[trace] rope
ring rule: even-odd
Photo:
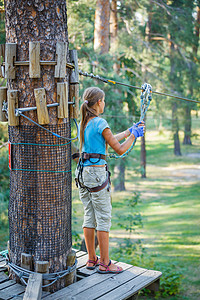
[[[65,140],[71,140],[69,141],[76,140],[78,137],[78,125],[75,119],[73,119],[75,123],[77,131],[77,136],[75,138],[71,138],[63,137],[53,132],[42,126],[28,117],[23,114],[23,113],[19,111],[19,114],[34,124],[39,127],[55,136],[59,138],[61,138]]]
[[[71,172],[71,169],[66,171],[62,170],[64,171],[60,171],[48,170],[41,170],[27,169],[12,169],[12,168],[9,170],[14,171],[18,171],[33,172],[41,172],[56,173],[66,173]]]
[[[146,83],[141,87],[142,90],[140,98],[141,100],[141,112],[140,121],[144,121],[145,116],[149,106],[152,99],[152,88],[150,84]],[[107,154],[108,159],[109,158],[113,158],[117,159],[126,157],[132,150],[136,142],[136,140],[135,138],[130,148],[123,154],[119,156],[120,155],[113,154],[111,153]]]
[[[45,147],[50,146],[48,147],[55,146],[65,146],[71,143],[71,141],[65,144],[52,144],[54,145],[48,144],[42,144],[28,143],[11,143],[9,144],[16,145],[25,145],[40,146],[47,146]]]
[[[97,79],[105,83],[110,83],[124,86],[136,89],[141,90],[142,88],[135,86],[123,83],[108,79],[98,76],[100,75],[95,75],[91,73],[84,72],[80,70],[79,69],[79,74],[84,76]],[[176,98],[176,99],[190,102],[199,103],[200,105],[200,101],[190,99],[173,95],[165,93],[154,91],[152,91],[152,93],[169,97]]]
[[[66,270],[61,271],[54,273],[46,274],[42,274],[43,281],[44,280],[52,281],[49,284],[45,285],[42,286],[42,288],[48,287],[50,286],[60,279],[71,273],[76,270],[77,263],[77,259],[75,259],[75,264],[74,262],[73,266],[68,266]],[[30,274],[35,274],[35,272],[30,271],[20,267],[9,261],[9,258],[7,253],[6,256],[6,263],[9,267],[20,279],[27,287],[27,281],[26,283],[25,279],[28,279]]]

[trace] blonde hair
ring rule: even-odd
[[[102,99],[106,96],[105,95],[104,91],[97,87],[90,87],[86,89],[83,94],[83,103],[81,106],[81,115],[82,117],[80,125],[80,154],[82,150],[82,146],[84,142],[84,130],[88,121],[91,117],[96,117],[98,116],[96,110],[93,108],[92,108],[98,100],[104,100]]]

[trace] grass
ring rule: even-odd
[[[137,211],[142,214],[143,222],[143,228],[137,229],[137,232],[130,235],[134,244],[138,239],[142,239],[142,244],[145,249],[147,261],[152,259],[157,268],[165,273],[169,265],[171,266],[182,275],[181,287],[179,295],[174,296],[170,296],[169,299],[197,300],[200,294],[200,275],[199,270],[200,264],[199,260],[200,246],[200,197],[200,187],[199,183],[200,177],[200,158],[196,157],[188,156],[189,153],[200,153],[200,139],[193,139],[193,146],[185,146],[181,145],[182,156],[178,157],[174,156],[173,151],[173,143],[170,137],[170,131],[160,135],[155,130],[147,133],[147,179],[141,179],[139,175],[132,170],[138,166],[140,151],[140,146],[138,142],[129,159],[129,163],[126,173],[126,192],[112,193],[112,203],[113,207],[112,216],[112,226],[110,234],[110,241],[111,253],[125,237],[129,237],[129,234],[118,225],[118,214],[122,215],[127,212],[127,208],[124,204],[126,199],[133,197],[133,192],[141,192],[140,198],[141,200],[137,206]],[[82,206],[78,198],[78,191],[73,188],[73,206],[76,210],[76,219],[75,230],[81,234],[81,228],[83,211]],[[143,296],[143,299],[151,299],[150,296]],[[126,262],[128,258],[124,257],[121,259]],[[140,265],[142,268],[146,265]]]

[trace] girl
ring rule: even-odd
[[[78,166],[76,170],[76,181],[79,188],[79,192],[80,198],[84,206],[84,219],[83,228],[88,255],[89,259],[85,267],[92,270],[99,264],[99,268],[96,270],[100,273],[121,273],[123,269],[113,264],[109,258],[109,232],[111,224],[111,202],[109,180],[109,175],[105,158],[106,152],[106,143],[110,145],[119,155],[123,154],[132,144],[134,139],[144,135],[144,123],[140,122],[134,125],[130,128],[114,136],[111,131],[107,121],[98,116],[104,112],[105,102],[105,95],[103,91],[96,87],[91,87],[86,89],[83,95],[83,102],[81,109],[82,119],[80,125],[80,151],[81,155]],[[95,251],[95,229],[96,227],[100,253],[100,259],[97,258]],[[121,144],[118,142],[126,138],[128,139]]]

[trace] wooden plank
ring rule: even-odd
[[[0,87],[0,121],[3,122],[7,122],[7,119],[5,115],[5,112],[2,111],[3,105],[4,100],[6,103],[7,101],[7,88],[5,87]]]
[[[77,295],[75,294],[81,293],[81,292],[89,289],[98,283],[103,282],[106,284],[106,280],[114,276],[116,276],[116,274],[104,274],[104,275],[97,273],[94,274],[79,281],[53,294],[46,297],[45,300],[50,300],[73,299],[71,298]],[[122,266],[125,270],[133,266],[123,263],[117,263],[118,266]]]
[[[49,261],[36,261],[35,266],[35,272],[37,272],[43,274],[49,274]],[[42,283],[42,285],[48,285],[49,283],[49,281],[47,280],[43,280]],[[44,290],[45,291],[49,291],[49,287],[45,287]]]
[[[131,296],[135,294],[140,290],[143,289],[156,280],[161,277],[162,273],[158,271],[148,270],[146,272],[127,282],[111,291],[112,292],[107,293],[100,297],[98,297],[98,299],[105,300],[109,299],[116,300],[122,300],[127,299]],[[95,299],[97,299],[96,296]]]
[[[19,117],[16,117],[15,114],[15,109],[18,108],[18,91],[16,90],[9,90],[7,91],[8,107],[8,125],[13,126],[18,126],[19,124]]]
[[[6,281],[2,283],[0,283],[0,290],[2,290],[6,288],[15,284],[16,284],[16,281],[12,280],[7,280],[9,281]]]
[[[0,262],[3,261],[7,260],[2,256],[0,254]]]
[[[8,267],[6,266],[4,267],[0,267],[0,272],[3,271],[4,271],[4,272],[8,270]]]
[[[79,251],[81,250],[73,248],[71,249],[77,253],[77,252],[81,252]]]
[[[64,118],[64,104],[63,104],[65,96],[65,85],[62,81],[62,83],[58,82],[60,83],[57,83],[57,103],[59,103],[59,105],[57,109],[57,117],[60,118]]]
[[[23,300],[24,293],[17,296],[14,296],[14,298],[10,298],[10,299],[17,300]]]
[[[15,69],[14,62],[16,59],[16,44],[14,43],[6,43],[5,56],[5,78],[10,79],[15,79]]]
[[[42,291],[42,274],[38,273],[33,273],[29,275],[28,285],[27,285],[23,299],[24,300],[39,300],[41,299]]]
[[[78,59],[77,50],[69,50],[70,62],[75,65],[74,66],[75,68],[71,70],[70,79],[70,84],[78,84],[79,82],[79,76],[78,63]]]
[[[13,285],[2,290],[0,290],[0,299],[7,300],[24,292],[25,288],[25,287],[19,284],[14,284],[16,285]]]
[[[75,102],[75,94],[74,96],[75,92],[74,85],[71,85],[70,83],[69,88],[69,101],[71,102]],[[70,118],[71,120],[73,117],[73,105],[75,104],[70,104],[69,108]]]
[[[77,84],[70,84],[69,89],[69,96],[70,102],[74,102],[74,105],[70,104],[70,118],[78,118],[79,112],[79,85]]]
[[[6,261],[7,260],[3,259],[1,260],[0,261],[0,267],[4,267],[6,265]]]
[[[65,279],[65,286],[67,286],[73,283],[76,279],[76,270],[72,272],[64,277]],[[67,258],[67,266],[73,266],[75,262],[76,256],[76,252],[72,250],[68,255]]]
[[[57,42],[56,47],[56,57],[57,65],[55,67],[55,72],[54,77],[57,78],[65,78],[66,72],[66,42]]]
[[[29,42],[29,74],[30,78],[40,78],[40,42]]]
[[[78,258],[85,255],[88,255],[87,252],[83,251],[80,251],[76,253],[76,257]]]
[[[69,93],[68,82],[65,82],[65,93],[64,104],[63,102],[64,106],[64,117],[67,118],[69,117],[69,112],[68,101],[69,95],[68,97]]]
[[[79,84],[75,84],[74,87],[74,95],[75,103],[73,107],[73,118],[77,119],[79,115]]]
[[[43,125],[45,124],[49,124],[49,117],[47,108],[46,97],[46,93],[44,88],[37,88],[39,89],[34,89],[34,93],[36,101],[37,111],[38,120],[39,124]]]
[[[21,253],[21,267],[27,270],[32,270],[32,255],[25,253]]]
[[[12,298],[9,299],[12,300],[10,299],[16,300],[23,300],[24,294],[26,293],[23,293],[19,295]],[[43,290],[41,299],[45,298],[46,296],[50,294],[50,292],[46,292],[44,291]]]
[[[4,282],[8,280],[9,280],[9,278],[4,272],[0,272],[0,283]]]
[[[96,284],[88,289],[76,294],[77,295],[73,295],[73,299],[85,299],[89,300],[96,299],[100,297],[105,294],[107,294],[111,291],[114,290],[125,283],[139,276],[145,272],[146,272],[146,270],[141,268],[135,267],[133,267],[121,273],[117,274],[111,274],[115,276],[112,276],[105,281],[101,282],[96,282]],[[109,297],[108,297],[107,299],[113,299]]]
[[[58,110],[58,118],[68,118],[68,84],[67,82],[63,82],[61,83],[57,83],[57,102],[59,103]]]
[[[80,268],[86,265],[86,263],[88,259],[88,255],[83,255],[85,256],[81,256],[78,260],[77,267],[75,268]]]

